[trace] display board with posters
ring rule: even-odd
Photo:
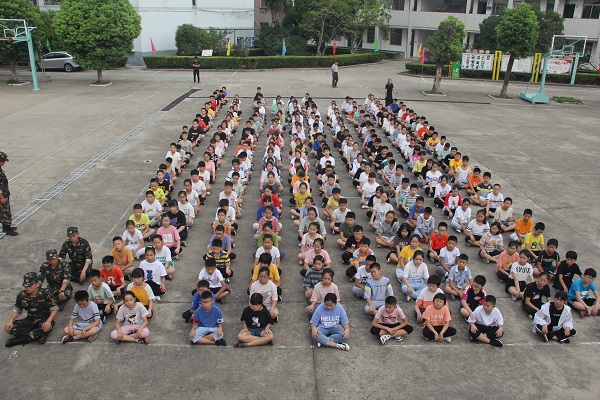
[[[561,74],[568,75],[572,73],[573,59],[571,58],[549,58],[547,62],[547,74]]]
[[[213,51],[212,49],[210,50],[202,50],[201,56],[204,57],[211,57],[213,55]]]
[[[484,70],[491,71],[493,68],[493,64],[494,54],[464,53],[462,55],[461,69],[470,70]]]
[[[532,56],[522,59],[515,59],[513,64],[512,71],[513,72],[531,73],[533,66],[533,58]],[[508,64],[509,59],[510,55],[502,55],[501,71],[505,72]]]

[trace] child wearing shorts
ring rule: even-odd
[[[251,347],[272,344],[274,337],[271,328],[274,322],[269,311],[263,304],[263,296],[259,293],[253,293],[250,297],[250,305],[243,310],[241,318],[242,325],[242,329],[237,336],[237,340],[234,344],[234,347]],[[266,271],[267,279],[268,281],[268,271]]]
[[[142,304],[138,302],[132,291],[126,291],[123,296],[124,303],[118,310],[116,320],[116,329],[111,332],[111,337],[118,344],[125,342],[136,342],[142,344],[148,344],[149,331],[147,327],[148,321],[148,311]]]
[[[201,294],[201,307],[198,307],[193,316],[193,325],[188,336],[191,340],[191,345],[207,345],[226,346],[226,342],[223,338],[223,326],[224,320],[220,309],[214,304],[213,297],[210,292],[206,291]]]
[[[399,342],[403,340],[404,336],[408,335],[413,332],[413,327],[408,324],[407,318],[401,308],[397,304],[397,299],[393,296],[388,296],[385,301],[385,305],[378,310],[374,317],[370,331],[371,334],[378,336],[382,345],[392,338]]]
[[[90,300],[88,292],[84,290],[79,290],[74,295],[75,305],[67,326],[63,329],[65,334],[62,339],[63,344],[81,339],[86,339],[91,342],[97,339],[99,331],[102,329],[102,323],[97,305]],[[74,321],[79,319],[79,323]]]

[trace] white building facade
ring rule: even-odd
[[[400,51],[404,52],[407,58],[416,57],[420,43],[425,47],[428,36],[436,30],[440,22],[450,16],[454,16],[463,22],[468,33],[465,44],[472,47],[479,32],[479,24],[490,15],[498,13],[505,9],[518,6],[521,1],[511,0],[393,0],[392,17],[390,21],[390,40],[383,40],[381,31],[376,28],[368,29],[363,38],[363,48],[372,48],[376,38],[381,50]],[[564,17],[565,35],[587,36],[588,49],[591,53],[591,61],[598,64],[600,60],[600,52],[598,48],[598,44],[600,37],[600,2],[596,0],[532,0],[527,3],[538,3],[542,11],[553,10]]]
[[[255,21],[254,16],[255,4],[254,0],[221,0],[217,1],[193,0],[129,0],[142,19],[142,31],[139,37],[134,40],[134,50],[129,55],[129,63],[143,66],[143,56],[152,55],[151,38],[158,54],[176,53],[175,34],[177,27],[183,24],[189,24],[206,29],[211,27],[233,31],[229,36],[233,44],[254,37]],[[61,0],[36,0],[35,3],[42,9],[59,9]]]

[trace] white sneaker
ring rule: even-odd
[[[450,337],[445,337],[444,340],[449,343],[451,343],[452,338]]]
[[[380,341],[382,345],[386,343],[390,338],[391,336],[389,334],[385,334],[385,335],[380,336]]]
[[[519,299],[514,295],[511,296],[511,297],[513,301],[517,301]]]
[[[406,301],[409,302],[412,300],[410,296],[407,296]]]
[[[349,351],[350,349],[349,345],[347,343],[343,343],[337,343],[335,347],[341,350]]]
[[[159,302],[161,301],[161,297],[159,296],[155,296],[154,301]]]
[[[395,339],[397,342],[401,342],[402,341],[404,337],[402,336],[397,336],[399,337],[395,337]]]

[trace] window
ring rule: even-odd
[[[44,0],[44,4],[47,5],[59,5],[61,0]],[[39,3],[41,3],[40,1]]]
[[[508,3],[508,0],[494,0],[492,4],[492,14],[494,15],[498,15],[504,11],[507,7]]]
[[[564,5],[563,16],[565,18],[573,18],[576,4],[574,3],[570,4],[568,3]]]
[[[374,43],[375,39],[375,27],[371,27],[367,28],[367,43]]]
[[[547,4],[546,11],[552,11],[554,10],[555,2],[554,0],[548,0]]]
[[[192,7],[196,7],[197,6],[196,1],[197,0],[192,0]]]
[[[582,14],[582,18],[589,19],[598,19],[600,16],[600,0],[592,1],[594,0],[584,0],[584,6]]]
[[[486,0],[479,0],[477,7],[477,14],[483,15],[486,14],[487,2]]]
[[[405,6],[405,0],[393,0],[392,9],[393,10],[403,11]]]
[[[400,46],[402,45],[402,29],[398,28],[391,28],[390,33],[390,43],[391,45]]]

